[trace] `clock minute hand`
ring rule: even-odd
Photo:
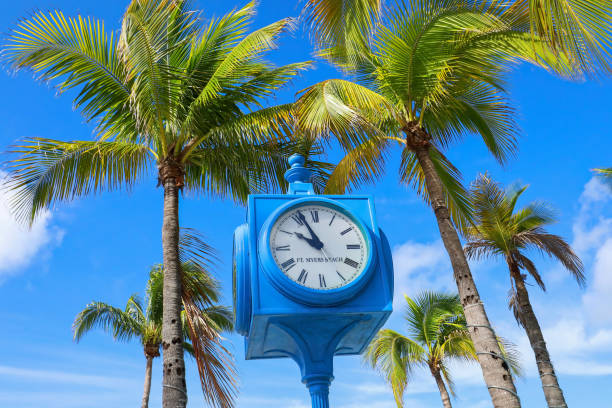
[[[308,229],[311,236],[311,239],[315,245],[313,245],[316,249],[320,249],[324,246],[322,242],[314,232],[306,220],[306,218],[299,210],[298,212],[298,216]]]

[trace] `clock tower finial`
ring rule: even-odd
[[[314,194],[313,185],[310,183],[311,171],[304,166],[305,162],[305,157],[299,154],[294,154],[287,159],[291,167],[284,174],[285,179],[289,184],[288,194]]]

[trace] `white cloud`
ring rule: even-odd
[[[603,243],[596,253],[590,287],[588,291],[583,297],[583,301],[588,317],[596,323],[612,323],[612,315],[610,312],[612,309],[612,236]]]
[[[136,385],[135,380],[128,378],[120,378],[115,376],[111,377],[78,373],[50,370],[31,369],[0,365],[0,376],[5,376],[13,379],[17,377],[23,378],[29,381],[43,382],[64,383],[75,385],[83,385],[100,387],[105,388],[120,388],[129,384]]]
[[[572,245],[579,253],[586,253],[591,250],[599,247],[606,238],[612,237],[612,217],[607,217],[602,215],[608,202],[612,200],[612,196],[608,187],[601,182],[598,178],[592,178],[586,185],[579,199],[580,207],[578,214],[574,222],[573,228],[574,238]]]
[[[456,290],[453,285],[451,269],[449,259],[442,242],[438,240],[433,242],[423,244],[417,242],[409,241],[393,248],[393,258],[395,282],[394,308],[397,309],[403,305],[404,295],[413,296],[421,290],[425,288],[434,288],[448,290]]]
[[[52,217],[50,212],[46,211],[42,213],[35,224],[29,230],[26,225],[21,225],[15,221],[9,209],[8,203],[13,193],[0,189],[0,284],[2,279],[17,272],[31,263],[34,257],[38,255],[45,249],[60,242],[63,236],[63,231],[51,224]],[[3,181],[5,174],[0,171],[0,185]]]

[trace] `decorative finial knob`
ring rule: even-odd
[[[305,162],[305,157],[298,154],[294,154],[287,159],[291,167],[286,171],[284,176],[286,181],[290,184],[288,193],[293,194],[304,191],[308,193],[312,192],[312,186],[310,183],[311,171],[304,166]]]
[[[303,156],[299,154],[294,154],[288,158],[288,162],[289,164],[292,168],[299,167],[303,167],[305,160],[304,156]]]

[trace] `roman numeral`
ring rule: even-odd
[[[317,223],[319,222],[319,218],[318,211],[316,210],[311,210],[310,212],[312,219],[313,223]]]
[[[344,263],[354,268],[357,268],[359,264],[359,263],[349,258],[345,258]]]
[[[308,277],[308,273],[304,268],[300,273],[299,277],[298,278],[298,282],[304,284],[306,283],[307,275]]]
[[[354,228],[350,227],[340,233],[342,235],[344,235],[351,231]]]
[[[303,221],[300,219],[302,218],[297,215],[292,215],[291,218],[300,226],[304,225]]]
[[[324,275],[320,274],[319,275],[320,287],[326,287],[326,283]]]
[[[360,249],[361,247],[361,245],[359,244],[348,244],[346,245],[347,249]]]
[[[336,216],[335,214],[334,214],[328,225],[331,226]]]
[[[289,259],[281,264],[282,269],[286,269],[284,270],[287,271],[291,269],[291,268],[295,266],[295,260],[292,258]]]
[[[336,271],[339,277],[344,281],[346,280],[340,272]]]
[[[283,246],[279,246],[274,249],[277,251],[289,251],[290,249],[290,245],[285,245]]]

